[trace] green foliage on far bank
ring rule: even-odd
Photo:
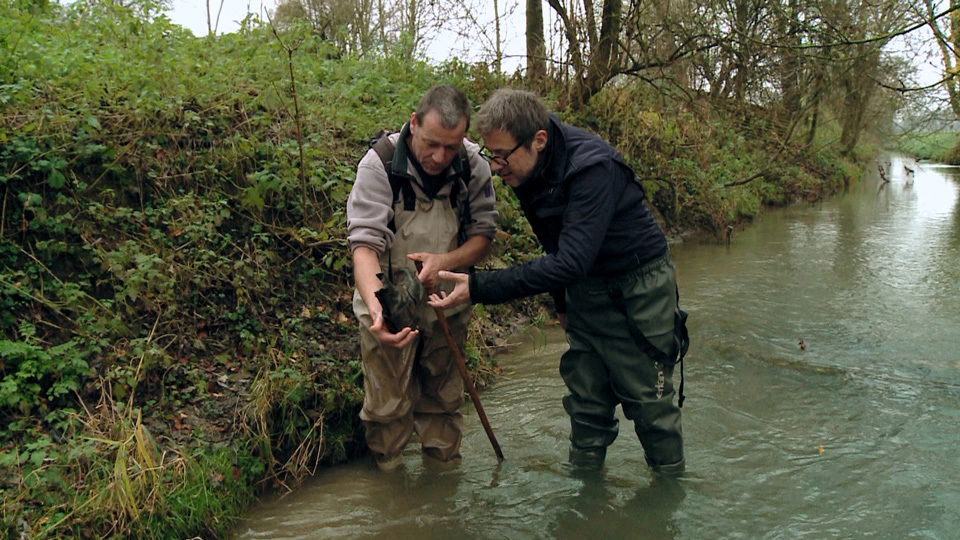
[[[953,132],[936,132],[934,133],[915,133],[905,134],[899,137],[897,147],[898,151],[918,159],[948,164],[960,164],[960,134]]]
[[[593,98],[585,119],[570,118],[572,122],[588,124],[616,146],[638,174],[653,205],[660,213],[667,230],[700,229],[711,233],[720,241],[728,228],[752,220],[764,206],[779,206],[802,201],[812,202],[842,189],[853,177],[853,172],[834,146],[781,141],[779,133],[782,129],[769,112],[756,107],[691,102],[686,96],[664,102],[663,89],[630,85],[608,88]],[[838,129],[835,123],[820,128],[828,141]]]
[[[303,28],[292,28],[279,42],[268,29],[248,26],[236,34],[198,40],[162,17],[147,21],[108,3],[67,7],[19,0],[0,6],[0,482],[0,536],[156,538],[223,535],[255,490],[297,480],[321,463],[346,459],[362,449],[357,413],[362,396],[343,208],[367,138],[381,128],[398,128],[431,84],[456,83],[478,104],[505,80],[485,68],[453,62],[437,67],[393,57],[344,58]],[[758,113],[667,103],[649,87],[629,85],[598,94],[587,111],[561,111],[568,121],[591,128],[615,143],[637,170],[668,229],[703,228],[719,236],[725,227],[754,217],[764,205],[813,200],[838,189],[851,175],[831,150],[782,148],[771,135],[775,127]],[[525,221],[501,185],[501,230],[492,266],[527,260],[537,249]],[[469,360],[479,375],[496,371],[481,350],[497,341],[479,326],[472,331]],[[293,89],[285,46],[291,49],[302,138],[297,135]],[[477,311],[482,320],[504,320],[509,307],[493,306]]]

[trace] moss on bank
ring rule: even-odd
[[[17,2],[0,5],[0,177],[3,186],[0,238],[0,537],[221,537],[256,490],[289,485],[320,467],[363,452],[357,412],[362,396],[343,208],[366,139],[382,127],[397,128],[430,85],[449,82],[465,89],[475,104],[509,81],[483,67],[452,62],[439,67],[390,57],[337,58],[319,38],[297,28],[283,38],[299,45],[293,58],[303,137],[298,139],[285,51],[268,30],[252,27],[214,39],[197,39],[162,18],[147,22],[109,3],[68,7]],[[614,143],[637,170],[668,231],[702,229],[720,236],[727,226],[752,219],[766,205],[817,200],[856,178],[859,169],[826,148],[785,147],[775,140],[776,125],[759,111],[668,99],[648,86],[627,85],[602,91],[585,111],[559,111],[568,121],[591,128]],[[467,356],[478,378],[497,376],[491,353],[510,331],[545,315],[534,303],[478,308]],[[537,255],[537,246],[509,191],[497,185],[502,220],[490,268],[518,263]]]

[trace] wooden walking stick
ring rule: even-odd
[[[452,335],[448,322],[442,309],[434,307],[434,310],[447,341],[448,345],[454,356],[458,369],[488,437],[497,457],[498,462],[502,462],[504,458],[503,454],[486,416],[477,391],[471,380],[464,360],[460,353],[459,348]],[[416,265],[418,272],[422,269],[422,264],[416,260]],[[427,290],[427,295],[433,294],[433,289]]]

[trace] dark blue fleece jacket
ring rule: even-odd
[[[551,114],[547,145],[533,177],[515,190],[523,211],[547,255],[528,263],[499,271],[472,273],[470,279],[471,300],[475,303],[494,304],[543,292],[551,292],[559,312],[565,312],[563,289],[587,276],[614,276],[661,256],[667,249],[666,239],[644,202],[644,193],[634,174],[611,145],[585,130],[564,124]]]

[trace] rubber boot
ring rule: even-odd
[[[381,471],[388,472],[393,471],[397,469],[403,464],[403,460],[401,455],[397,455],[390,458],[382,458],[378,456],[375,459],[377,466]]]
[[[573,467],[588,470],[598,470],[602,468],[607,451],[606,447],[581,448],[571,445],[569,452],[569,462]]]
[[[681,476],[685,470],[685,459],[682,459],[675,463],[663,465],[652,464],[648,459],[648,464],[654,472],[669,476]]]

